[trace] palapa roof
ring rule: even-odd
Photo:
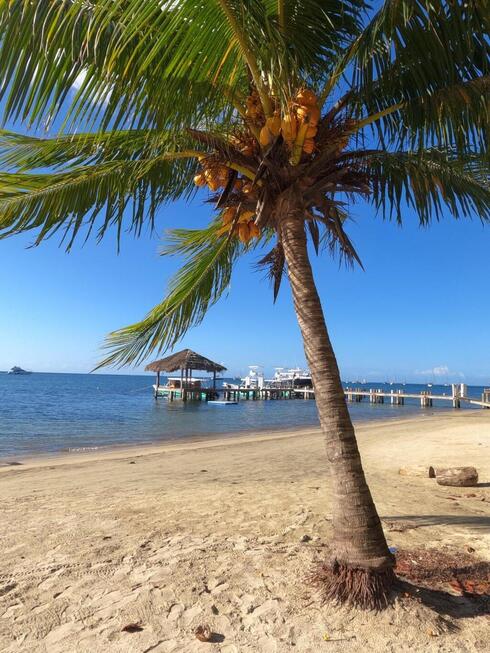
[[[152,362],[145,367],[145,371],[162,372],[173,372],[181,369],[200,370],[211,372],[217,372],[226,371],[225,367],[189,349],[184,349],[165,358]]]

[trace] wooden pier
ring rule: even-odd
[[[384,403],[386,399],[393,405],[404,405],[406,399],[413,399],[419,401],[421,407],[432,407],[434,401],[441,401],[450,402],[453,408],[460,408],[464,404],[490,409],[490,389],[487,389],[483,392],[481,400],[467,395],[467,386],[464,384],[458,385],[453,383],[451,395],[437,395],[425,390],[420,393],[406,393],[400,389],[387,392],[380,389],[371,389],[367,390],[359,388],[346,388],[345,395],[348,402],[360,402],[367,398],[370,403]]]
[[[145,369],[156,373],[156,382],[154,386],[154,398],[165,397],[171,402],[177,400],[186,401],[206,401],[220,399],[236,402],[243,400],[289,400],[296,399],[315,400],[315,391],[310,388],[298,388],[293,386],[233,387],[226,385],[220,389],[217,384],[217,374],[226,371],[225,367],[189,349],[185,350],[149,364]],[[344,391],[347,402],[358,402],[366,401],[373,404],[389,403],[394,406],[403,406],[407,400],[415,400],[423,408],[432,407],[435,402],[448,402],[455,408],[460,408],[464,405],[476,406],[490,410],[490,388],[485,388],[480,399],[468,396],[467,384],[451,384],[451,394],[438,395],[426,390],[416,393],[409,393],[400,388],[387,390],[380,388],[347,387]],[[193,378],[193,370],[200,370],[213,374],[210,387],[203,383],[204,379]],[[178,377],[168,377],[166,385],[160,385],[160,372],[181,372]]]
[[[235,401],[244,400],[271,400],[294,399],[296,398],[297,390],[293,388],[265,388],[225,388],[221,390],[225,400],[231,400]]]
[[[185,402],[190,401],[206,401],[218,399],[219,395],[218,391],[213,388],[196,388],[191,386],[187,387],[184,384],[181,391],[180,387],[175,389],[170,389],[165,386],[157,386],[155,393],[156,398],[163,397],[167,398],[170,402],[181,400]]]
[[[485,389],[481,399],[467,396],[467,386],[455,384],[452,389],[452,393],[447,395],[432,394],[429,390],[418,393],[407,393],[400,389],[393,389],[389,391],[378,388],[365,389],[361,388],[345,388],[344,393],[347,401],[358,403],[366,400],[371,404],[381,404],[388,403],[395,405],[404,406],[407,399],[416,400],[422,408],[433,407],[435,401],[450,403],[453,408],[460,408],[465,404],[490,409],[490,389]],[[223,399],[236,401],[245,400],[254,400],[315,399],[315,393],[313,389],[277,388],[225,388],[216,391],[223,394]]]

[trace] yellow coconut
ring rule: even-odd
[[[208,186],[210,190],[214,192],[218,190],[220,187],[220,183],[217,179],[213,178],[207,181]]]
[[[315,148],[315,143],[314,139],[310,138],[306,138],[303,144],[303,151],[307,154],[311,154],[314,152]]]
[[[250,240],[250,231],[248,223],[241,223],[238,228],[238,235],[241,242],[246,243]]]
[[[223,224],[227,225],[231,223],[235,217],[236,213],[236,208],[234,207],[229,207],[223,212],[222,216]]]
[[[272,141],[272,135],[269,130],[267,126],[264,126],[261,130],[259,136],[259,141],[262,147],[266,147],[269,146]]]
[[[308,128],[306,132],[306,138],[309,139],[313,139],[316,135],[318,131],[318,128],[315,126],[308,126]]]
[[[311,90],[307,89],[301,89],[296,96],[296,100],[299,104],[308,106],[312,106],[316,105],[318,101],[316,96]]]
[[[296,114],[298,118],[298,120],[302,121],[306,121],[308,118],[310,110],[310,107],[304,106],[298,106],[296,109]]]
[[[274,136],[280,135],[281,127],[281,119],[279,115],[275,112],[274,116],[267,118],[266,122],[266,126],[270,133]]]
[[[241,223],[249,222],[254,215],[255,215],[255,211],[246,210],[241,213],[238,222]]]
[[[201,187],[205,185],[206,184],[206,180],[205,176],[201,173],[199,174],[198,174],[194,177],[194,181],[195,185]]]

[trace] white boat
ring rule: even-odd
[[[272,379],[271,379],[266,382],[270,387],[283,388],[311,388],[313,385],[310,372],[309,371],[298,367],[294,368],[287,368],[287,369],[279,367],[280,368],[275,368],[275,373]]]
[[[249,372],[247,376],[241,379],[240,388],[253,389],[262,389],[265,383],[263,370],[262,370],[261,366],[253,365],[249,367]]]
[[[8,372],[8,374],[17,375],[28,375],[33,373],[30,371],[25,370],[20,367],[16,366],[14,366]]]

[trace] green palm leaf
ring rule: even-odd
[[[488,158],[476,153],[462,157],[453,152],[447,152],[439,150],[427,150],[419,153],[409,152],[387,152],[379,151],[360,153],[359,158],[361,168],[372,181],[373,202],[385,217],[394,218],[401,224],[404,204],[416,211],[421,224],[426,225],[434,218],[439,219],[443,217],[445,208],[456,218],[477,216],[483,221],[490,221],[490,187],[488,175]]]
[[[61,230],[67,240],[67,249],[70,249],[81,229],[85,228],[87,237],[95,228],[100,239],[110,226],[116,226],[119,236],[124,224],[138,235],[145,224],[153,228],[157,208],[163,203],[193,193],[192,177],[195,171],[195,162],[187,160],[170,162],[161,157],[156,159],[132,161],[113,161],[86,166],[75,167],[65,172],[46,174],[0,173],[0,238],[31,230],[36,230],[35,244]]]
[[[88,234],[95,228],[100,239],[110,226],[115,226],[119,234],[125,223],[134,233],[140,233],[144,223],[153,228],[156,210],[162,203],[191,195],[196,191],[192,181],[196,170],[195,151],[182,149],[192,143],[191,138],[156,131],[123,131],[94,134],[89,133],[44,139],[3,131],[0,135],[0,166],[15,171],[0,173],[0,238],[29,230],[36,230],[36,244],[62,229],[69,249],[83,227]],[[25,171],[49,169],[47,173],[31,173]]]
[[[341,104],[355,118],[382,113],[377,132],[385,146],[404,147],[416,143],[418,147],[430,146],[437,143],[446,147],[457,146],[460,151],[473,149],[486,141],[489,122],[488,105],[484,98],[488,90],[488,78],[490,67],[488,44],[489,20],[488,3],[480,0],[471,0],[463,6],[459,2],[424,0],[387,0],[335,66],[335,71],[324,91],[325,97],[334,90],[341,74],[352,74],[352,82]]]

